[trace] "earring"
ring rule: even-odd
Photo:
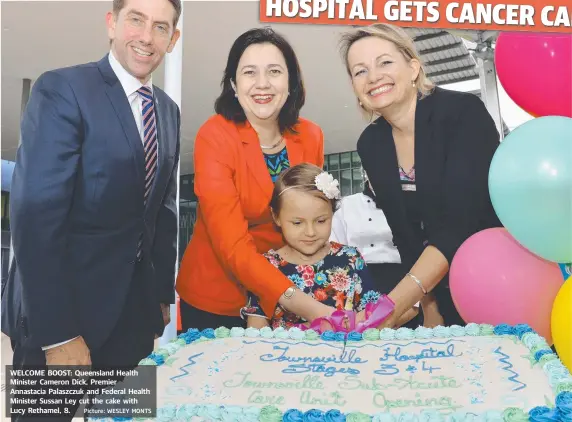
[[[414,80],[412,80],[412,87],[415,87],[416,85],[416,81]]]
[[[238,97],[238,95],[239,94],[235,93],[235,97]]]

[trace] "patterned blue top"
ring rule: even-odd
[[[273,154],[264,154],[264,158],[271,177],[273,183],[275,182],[281,173],[285,170],[290,167],[290,164],[286,148],[281,149],[283,150]]]
[[[276,251],[271,250],[264,255],[266,259],[288,277],[300,290],[326,305],[341,309],[360,311],[364,309],[366,304],[370,302],[375,303],[380,297],[380,293],[373,289],[373,282],[367,268],[364,260],[357,248],[340,244],[335,242],[330,242],[331,246],[328,255],[314,265],[298,265],[285,261]],[[273,328],[283,327],[288,328],[306,321],[278,305],[270,323]],[[247,304],[241,311],[241,316],[246,319],[249,315],[256,316],[264,316],[263,312],[259,307],[257,297],[249,291]]]

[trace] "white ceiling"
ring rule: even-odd
[[[46,2],[2,2],[1,125],[2,159],[14,160],[18,140],[23,78],[36,79],[41,73],[50,69],[86,62],[99,60],[108,50],[105,22],[105,14],[111,7],[111,1]],[[246,30],[264,25],[259,22],[259,3],[255,1],[186,1],[184,5],[183,33],[182,142],[181,174],[193,172],[192,154],[195,134],[199,127],[213,112],[214,101],[219,93],[220,83],[228,52],[235,39]],[[297,53],[303,73],[307,96],[302,115],[318,123],[325,131],[325,153],[354,150],[357,139],[366,124],[358,111],[348,78],[336,47],[341,33],[350,28],[326,25],[272,24],[274,28],[289,40]],[[161,88],[164,84],[164,65],[154,73],[153,80]]]

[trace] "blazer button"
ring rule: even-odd
[[[374,244],[369,245],[372,247],[374,247]]]
[[[369,218],[369,221],[372,221],[372,218]]]

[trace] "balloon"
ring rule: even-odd
[[[565,280],[569,277],[572,276],[572,263],[564,264],[566,263],[559,263],[560,269],[561,269],[564,280]]]
[[[572,282],[572,277],[569,277],[558,293],[555,299],[551,316],[552,332],[552,336],[554,340],[554,345],[561,361],[572,372]]]
[[[450,271],[450,290],[456,308],[465,322],[484,323],[496,325],[504,323],[512,325],[526,323],[550,343],[552,342],[550,321],[553,302],[563,282],[559,265],[543,259],[533,254],[521,245],[503,228],[492,228],[478,232],[465,241],[458,250],[452,261]]]
[[[551,115],[572,117],[572,34],[508,32],[500,34],[497,40],[495,50],[495,65],[500,83],[511,99],[520,107],[535,116],[546,116]]]
[[[526,122],[510,133],[500,145],[492,160],[489,172],[489,192],[494,209],[503,225],[517,241],[534,253],[548,260],[558,262],[572,262],[572,118],[550,116],[539,118]]]

